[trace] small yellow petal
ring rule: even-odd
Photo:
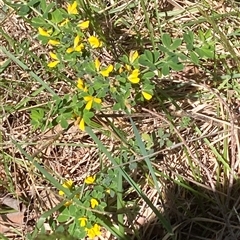
[[[62,190],[59,190],[59,195],[62,196],[65,194]]]
[[[73,181],[71,180],[67,180],[61,185],[65,188],[71,189],[73,185]]]
[[[130,51],[129,58],[130,63],[132,64],[138,57],[139,56],[138,51]]]
[[[113,70],[113,65],[112,64],[108,66],[106,70],[104,70],[100,71],[100,74],[105,77],[108,77],[109,75]]]
[[[88,229],[88,228],[86,229],[88,237],[91,239],[95,238],[96,237],[101,235],[100,226],[98,224],[94,224],[94,226],[92,228]]]
[[[60,45],[60,42],[56,40],[52,40],[52,39],[48,41],[48,44],[51,45],[55,46]]]
[[[53,61],[48,63],[48,67],[53,68],[60,62],[58,61]]]
[[[50,57],[55,60],[59,60],[58,59],[57,55],[52,52],[49,52]]]
[[[92,48],[97,48],[102,46],[102,42],[96,37],[94,36],[90,36],[88,39],[88,41],[90,44]]]
[[[75,1],[74,0],[73,4],[68,4],[67,10],[69,14],[78,14],[77,6],[77,2]]]
[[[89,101],[88,101],[85,107],[86,110],[90,110],[92,108],[93,100],[93,99]]]
[[[93,184],[95,182],[96,176],[95,175],[93,176],[89,176],[85,179],[85,183],[88,184]]]
[[[85,131],[85,123],[83,118],[82,118],[79,124],[79,129],[83,131]]]
[[[84,49],[84,45],[82,43],[76,47],[75,50],[75,51],[80,52]]]
[[[74,50],[75,49],[71,47],[67,49],[66,52],[68,53],[72,53]]]
[[[85,227],[86,226],[87,218],[86,217],[82,217],[78,219],[80,221],[80,225],[81,227]]]
[[[100,70],[100,66],[101,64],[98,58],[96,58],[94,64],[95,62],[95,67],[98,72]]]
[[[89,26],[90,21],[85,21],[80,23],[79,22],[78,27],[80,27],[81,30],[84,30],[88,28]]]
[[[69,19],[66,19],[61,23],[58,25],[61,26],[61,27],[65,25],[69,22]]]
[[[127,71],[131,71],[131,69],[132,69],[130,65],[126,64],[125,67]]]
[[[74,40],[74,47],[75,49],[78,45],[80,41],[80,39],[79,35],[77,35]]]
[[[85,96],[84,99],[86,102],[93,100],[93,97],[91,96]]]
[[[123,71],[123,67],[120,67],[119,69],[119,73],[120,75]]]
[[[103,101],[99,98],[94,98],[93,101],[99,104]]]
[[[136,70],[133,70],[131,74],[128,76],[128,80],[133,83],[135,83],[133,84],[139,83],[140,79],[139,77],[138,79],[139,74],[139,70],[138,69],[134,69]]]
[[[47,31],[40,27],[38,29],[39,34],[43,36],[50,37],[50,35]]]
[[[98,201],[96,199],[92,198],[90,201],[91,205],[91,208],[94,208],[99,205]]]
[[[71,205],[72,203],[72,201],[68,201],[64,203],[64,206],[67,207]]]
[[[142,91],[142,93],[143,97],[147,100],[150,100],[152,97],[152,95],[144,91]]]

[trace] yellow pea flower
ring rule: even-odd
[[[85,123],[83,117],[80,121],[79,125],[79,129],[82,131],[85,131]]]
[[[74,14],[72,15],[77,14],[78,14],[77,5],[77,1],[74,1],[73,4],[68,4],[67,9],[68,14]]]
[[[80,44],[80,37],[77,35],[74,40],[74,46],[69,48],[68,48],[66,52],[69,53],[71,53],[75,51],[77,52],[81,52],[84,48],[84,46],[81,42]]]
[[[101,64],[98,58],[96,58],[94,63],[95,65],[96,70],[99,71],[100,71],[100,66]]]
[[[51,45],[55,46],[60,45],[60,41],[54,40],[52,39],[48,41],[48,44]]]
[[[87,218],[85,217],[80,217],[78,220],[80,221],[80,225],[81,227],[85,227],[87,222]]]
[[[92,198],[90,201],[91,205],[91,209],[92,207],[93,209],[100,204],[98,202],[96,199]]]
[[[95,225],[91,228],[90,229],[86,228],[87,234],[90,239],[92,239],[96,237],[101,235],[101,231],[100,231],[101,229],[99,225],[97,224],[93,224]]]
[[[70,189],[73,187],[73,181],[71,180],[68,180],[64,181],[65,182],[61,185],[65,188]],[[59,190],[59,195],[62,196],[65,194],[62,190]]]
[[[140,73],[139,74],[139,69],[134,69],[130,75],[129,74],[128,79],[131,83],[135,84],[139,83],[140,79],[139,77],[138,77]]]
[[[52,52],[49,53],[49,54],[52,59],[56,61],[52,61],[48,63],[48,67],[53,68],[54,67],[59,63],[60,63],[59,59],[58,59],[57,55]]]
[[[70,20],[68,18],[66,19],[61,23],[58,25],[62,27],[63,26],[67,24]]]
[[[111,64],[104,70],[100,71],[100,74],[105,77],[108,77],[109,75],[113,70],[113,65]]]
[[[90,21],[88,20],[86,21],[80,22],[77,26],[82,30],[84,30],[88,28],[89,26]]]
[[[88,39],[88,41],[92,48],[97,48],[102,46],[102,41],[100,41],[97,37],[93,36],[90,36]]]
[[[130,65],[126,64],[125,65],[125,69],[130,72],[132,68]]]
[[[102,76],[107,77],[108,77],[111,72],[112,72],[114,68],[112,64],[109,65],[109,67],[108,65],[106,69],[100,71],[100,67],[101,63],[98,58],[96,58],[94,63],[95,65],[95,67],[98,73],[99,72]]]
[[[100,104],[101,104],[102,100],[99,98],[98,98],[91,96],[85,96],[84,99],[87,103],[85,107],[86,110],[90,110],[92,107],[93,102]]]
[[[87,88],[84,83],[82,79],[78,78],[77,85],[78,89],[83,90],[81,91],[87,92],[88,89]]]
[[[85,180],[84,182],[87,184],[93,184],[95,182],[96,176],[95,175],[93,176],[88,176]]]
[[[135,62],[134,61],[139,57],[138,51],[130,51],[129,57],[129,61],[131,64]]]
[[[39,35],[43,36],[50,37],[51,33],[52,33],[52,29],[47,30],[47,31],[44,29],[40,27],[39,26],[38,31]]]
[[[150,100],[152,97],[152,95],[147,92],[143,91],[142,92],[143,97],[147,100]]]

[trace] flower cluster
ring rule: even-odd
[[[77,219],[79,227],[84,231],[89,238],[92,239],[97,236],[101,236],[101,228],[100,226],[94,219],[91,215],[89,211],[84,211],[86,212],[79,211],[79,214],[80,212],[82,216],[78,217]],[[96,209],[99,205],[99,201],[95,198],[91,196],[91,197],[86,198],[86,202],[89,202],[91,209]],[[67,180],[63,182],[62,186],[67,189],[71,192],[75,189],[74,184],[72,180]],[[95,183],[96,176],[89,176],[84,180],[85,184],[90,185],[94,185]],[[63,204],[67,208],[75,207],[73,201],[68,201]],[[60,189],[59,194],[60,196],[64,196],[66,194],[61,190]],[[76,197],[79,198],[78,194]],[[76,214],[78,214],[77,211]],[[76,209],[78,208],[73,208]]]
[[[86,15],[81,13],[81,6],[78,6],[78,2],[74,1],[73,3],[69,3],[65,9],[51,13],[52,19],[57,19],[56,22],[48,27],[45,25],[38,28],[39,39],[43,44],[47,44],[49,48],[49,60],[47,66],[51,69],[55,69],[62,71],[69,68],[76,72],[76,89],[74,102],[71,113],[74,117],[78,125],[80,130],[84,131],[86,125],[91,125],[94,114],[97,110],[102,110],[105,99],[110,99],[114,103],[113,110],[122,110],[126,108],[131,110],[131,105],[136,105],[137,101],[151,100],[153,93],[153,86],[149,78],[141,68],[139,61],[140,57],[138,51],[134,50],[130,51],[129,55],[124,55],[114,62],[110,63],[101,58],[102,54],[98,52],[103,48],[103,43],[97,35],[92,31],[95,24],[90,22],[89,17],[80,17]],[[68,125],[69,115],[67,112],[64,116],[59,116],[60,123],[63,127]]]

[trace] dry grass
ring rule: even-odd
[[[239,66],[232,55],[228,51],[228,46],[222,41],[219,32],[215,32],[217,54],[225,54],[225,57],[217,61],[207,61],[197,68],[188,63],[182,72],[173,72],[168,78],[155,80],[159,87],[159,98],[135,110],[142,115],[133,116],[140,133],[148,134],[155,141],[151,147],[154,151],[153,163],[162,193],[161,197],[153,184],[146,165],[141,156],[135,155],[139,165],[133,176],[147,196],[172,224],[176,239],[217,239],[219,240],[240,239],[239,216],[240,203],[239,190],[240,157],[239,134],[239,116],[240,83],[239,78],[230,78],[226,81],[228,75],[238,73]],[[0,168],[1,172],[0,191],[4,204],[4,195],[16,200],[24,206],[24,217],[21,208],[16,211],[20,214],[10,223],[1,218],[0,229],[5,236],[15,239],[24,239],[27,233],[32,231],[34,225],[42,213],[52,208],[61,200],[57,193],[17,148],[13,140],[19,143],[26,152],[32,156],[58,180],[70,178],[80,185],[86,176],[100,171],[102,163],[110,165],[105,156],[101,156],[99,148],[86,133],[81,133],[74,124],[65,131],[59,126],[45,131],[33,130],[30,123],[29,110],[37,105],[43,105],[52,100],[50,94],[43,90],[38,92],[40,86],[23,70],[15,63],[11,61],[0,76],[1,118],[0,130],[1,148]],[[31,26],[17,16],[16,12],[10,10],[0,24],[4,32],[12,41],[8,41],[4,35],[0,35],[0,45],[4,46],[47,82],[54,76],[46,71],[42,65],[41,55],[47,52],[34,39]],[[146,23],[146,19],[140,3],[130,11],[121,11],[108,16],[107,23],[111,24],[110,38],[111,42],[109,49],[105,49],[106,58],[114,53],[116,57],[121,53],[140,45],[140,50],[145,47],[151,49],[150,35]],[[166,17],[162,10],[156,16],[156,6],[163,4],[159,0],[147,6],[156,39],[159,33],[157,22],[159,17],[162,22],[162,31],[171,33],[175,37],[181,37],[183,30],[188,29],[193,31],[210,29],[211,25],[197,9],[197,5],[189,1],[168,1],[170,9]],[[145,202],[130,190],[126,186],[125,201],[135,201],[139,207],[126,213],[125,222],[128,229],[139,229],[139,239],[172,239],[167,234]],[[215,19],[220,32],[226,36],[237,58],[239,58],[239,42],[236,35],[230,36],[239,26],[239,17],[229,14],[233,9],[231,1],[224,1],[221,5],[217,0],[205,5],[205,12],[210,14],[214,11],[222,16]],[[109,135],[104,135],[102,130],[95,133],[116,157],[122,140],[109,125],[107,114],[97,116],[98,120]],[[129,142],[134,139],[132,127],[127,118],[115,112],[111,117],[116,125],[124,132],[125,139]],[[72,90],[68,83],[58,81],[51,86],[60,96]],[[169,135],[160,148],[159,128]],[[34,59],[21,48],[27,44],[29,50],[38,57]],[[2,66],[9,59],[0,51],[0,62]],[[124,0],[109,7],[108,12],[124,4]],[[104,239],[114,239],[107,232]],[[172,141],[172,147],[167,147],[167,140]],[[192,6],[192,10],[180,12]],[[134,239],[132,230],[128,234]],[[168,96],[164,99],[161,95]]]

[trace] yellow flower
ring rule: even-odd
[[[83,117],[80,121],[79,125],[79,129],[83,131],[85,131],[85,123]]]
[[[95,67],[98,72],[100,70],[100,66],[101,64],[98,58],[96,58],[94,64],[95,62]]]
[[[88,229],[86,229],[88,237],[91,239],[95,238],[96,236],[100,236],[101,234],[100,228],[101,229],[99,225],[98,224],[94,224],[94,226],[92,228]]]
[[[59,26],[63,27],[62,26],[66,25],[69,21],[68,17],[67,19],[65,19],[61,24],[60,22]]]
[[[137,84],[135,83],[139,83],[140,79],[139,77],[138,77],[140,73],[139,74],[139,69],[134,69],[130,75],[128,76],[128,80],[132,83]]]
[[[104,70],[100,71],[100,74],[105,77],[108,77],[109,75],[113,70],[113,65],[111,64]]]
[[[88,184],[93,184],[95,182],[96,176],[95,175],[93,176],[89,176],[85,179],[85,183]]]
[[[72,203],[72,201],[66,201],[64,204],[65,207],[67,207],[71,205]]]
[[[99,98],[98,98],[91,96],[87,96],[85,97],[84,98],[84,99],[87,103],[85,107],[86,110],[90,110],[92,107],[93,102],[100,104],[101,104],[102,100]]]
[[[81,90],[85,92],[87,92],[88,89],[87,88],[84,83],[82,79],[78,78],[77,85],[77,87]]]
[[[91,208],[94,208],[99,205],[98,201],[96,199],[92,198],[90,201],[91,205]]]
[[[112,64],[111,64],[105,69],[100,71],[100,66],[101,64],[98,58],[96,58],[94,63],[95,65],[96,70],[99,72],[100,72],[101,75],[105,77],[108,77],[111,72],[112,72],[114,68]]]
[[[57,55],[52,52],[49,53],[49,54],[52,59],[56,61],[53,61],[48,63],[48,67],[53,68],[54,67],[59,63],[60,63],[59,59],[58,59]]]
[[[87,218],[85,217],[80,217],[78,220],[80,221],[80,225],[81,227],[85,227],[86,226]]]
[[[73,181],[71,180],[67,180],[63,182],[65,183],[62,184],[63,187],[68,189],[72,189],[73,185]],[[59,190],[59,195],[62,196],[65,194],[62,190]]]
[[[138,51],[130,51],[129,57],[129,61],[131,64],[135,62],[134,61],[139,57]]]
[[[82,30],[84,30],[88,28],[89,26],[90,21],[88,20],[86,21],[80,22],[77,26]]]
[[[80,40],[80,37],[77,35],[74,40],[74,46],[70,48],[68,48],[66,52],[69,53],[71,53],[75,51],[80,52],[84,49],[84,45],[82,44],[83,43],[79,44]]]
[[[130,72],[132,68],[130,65],[126,64],[125,65],[125,69]]]
[[[111,190],[110,189],[106,189],[106,193],[110,194],[111,192]]]
[[[68,4],[67,9],[68,14],[78,14],[77,5],[77,1],[74,1],[73,4]]]
[[[150,93],[143,91],[142,92],[143,97],[147,100],[149,100],[153,97],[152,96]]]
[[[40,27],[39,26],[38,31],[39,35],[47,37],[51,37],[50,36],[52,32],[52,29],[48,30],[47,31]]]
[[[90,36],[88,39],[88,41],[90,44],[92,48],[97,48],[102,46],[102,41],[100,41],[97,37],[93,36]]]
[[[55,46],[60,45],[60,41],[54,40],[52,39],[48,41],[48,44],[51,45]]]

